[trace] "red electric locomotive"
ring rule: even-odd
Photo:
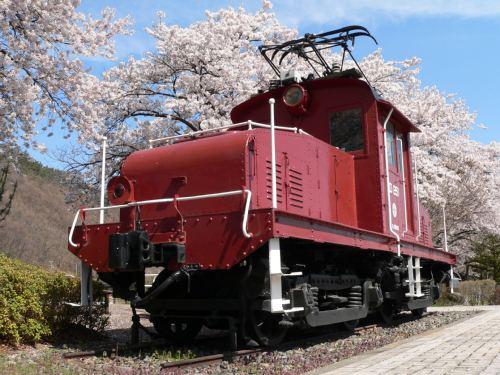
[[[108,181],[108,197],[111,207],[80,209],[70,230],[69,249],[111,285],[116,295],[131,300],[132,308],[146,308],[159,335],[182,342],[193,339],[202,326],[230,329],[232,338],[253,339],[262,345],[273,345],[281,341],[288,328],[295,325],[317,326],[342,323],[351,329],[370,312],[377,312],[388,322],[397,311],[410,310],[417,316],[439,296],[436,278],[442,278],[455,262],[455,255],[433,247],[429,215],[418,201],[409,146],[409,133],[420,131],[390,103],[382,99],[357,69],[345,70],[328,64],[320,53],[323,48],[339,46],[349,55],[348,43],[363,35],[372,37],[364,27],[352,26],[322,34],[311,35],[279,45],[262,46],[260,51],[281,79],[272,82],[269,91],[257,95],[234,108],[231,114],[233,125],[152,141],[150,149],[134,152],[122,164],[120,175]],[[305,59],[316,72],[321,65],[325,71],[304,79],[292,73],[283,73],[275,62],[291,53]],[[86,211],[106,210],[110,208],[120,209],[119,221],[114,223],[76,226],[77,219]],[[145,288],[145,270],[152,266],[164,268],[149,289]]]

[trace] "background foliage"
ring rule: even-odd
[[[441,286],[442,295],[436,302],[437,305],[481,305],[500,304],[500,285],[496,286],[495,280],[470,280],[461,282],[453,295],[445,285]]]

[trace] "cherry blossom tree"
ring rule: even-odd
[[[112,37],[117,34],[128,32],[129,18],[114,20],[114,11],[110,9],[103,9],[101,18],[95,19],[77,12],[78,0],[60,0],[56,1],[34,0],[1,0],[0,8],[0,152],[4,153],[20,144],[29,147],[43,147],[32,140],[37,131],[45,131],[50,135],[57,119],[66,135],[77,129],[81,135],[93,131],[93,125],[102,119],[94,109],[93,96],[88,96],[100,81],[88,73],[79,57],[84,56],[99,56],[111,59],[114,50]],[[36,124],[40,124],[42,129],[37,129]],[[84,90],[86,97],[80,95]]]
[[[159,19],[148,31],[156,42],[156,49],[140,59],[132,58],[105,72],[102,82],[88,85],[88,96],[94,100],[96,110],[103,119],[97,127],[86,128],[81,137],[83,147],[90,151],[82,157],[80,153],[71,152],[70,168],[94,175],[93,166],[99,163],[100,136],[107,135],[110,143],[109,174],[116,173],[121,160],[133,150],[147,146],[147,139],[228,124],[230,109],[261,89],[266,89],[273,74],[258,52],[257,46],[262,43],[274,43],[294,38],[298,34],[296,30],[280,25],[271,11],[269,2],[264,2],[263,9],[251,14],[242,8],[207,12],[206,19],[186,27],[167,24],[163,14],[158,15]],[[441,209],[446,206],[448,227],[451,249],[463,254],[467,247],[467,240],[485,230],[499,233],[499,159],[500,151],[498,143],[484,145],[470,140],[467,133],[475,124],[475,116],[460,99],[442,92],[435,87],[424,87],[418,77],[420,60],[413,58],[402,61],[386,61],[379,50],[359,61],[366,76],[385,98],[393,103],[421,129],[423,133],[412,136],[412,151],[418,162],[420,188],[424,201],[431,210],[437,242],[442,238]],[[340,56],[332,53],[327,58],[339,64]],[[100,85],[99,96],[95,94],[95,85]],[[301,72],[304,66],[297,66]]]

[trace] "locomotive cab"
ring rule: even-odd
[[[285,86],[254,97],[234,108],[230,116],[235,124],[252,119],[266,124],[270,121],[268,104],[269,98],[276,98],[275,117],[280,124],[300,128],[312,136],[331,146],[334,159],[341,153],[352,161],[352,173],[354,180],[355,199],[350,202],[354,211],[351,220],[345,222],[368,230],[390,234],[394,231],[401,235],[416,237],[419,218],[417,212],[423,215],[420,220],[427,221],[425,209],[417,207],[413,185],[413,178],[409,148],[409,133],[420,131],[406,117],[388,102],[380,98],[365,81],[355,78],[346,78],[326,77]],[[300,111],[292,110],[286,101],[290,91],[299,88],[307,97],[307,106]],[[345,182],[341,179],[329,182],[338,185],[330,192],[337,195]],[[388,158],[389,185],[382,172],[386,169],[385,162]],[[335,170],[327,171],[331,164],[323,164],[323,173],[335,174]],[[382,197],[383,205],[379,201],[374,197]],[[338,202],[346,197],[335,197]],[[389,224],[389,210],[392,215]],[[429,239],[430,235],[426,233],[425,239]],[[387,119],[386,130],[383,125]],[[330,167],[335,169],[335,163]]]

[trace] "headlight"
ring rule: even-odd
[[[308,93],[305,88],[298,84],[293,84],[285,89],[283,96],[283,100],[285,104],[289,110],[296,114],[301,114],[306,112],[306,107],[308,103]]]
[[[108,195],[108,199],[111,204],[116,205],[132,202],[134,199],[134,194],[133,186],[132,182],[123,176],[116,176],[111,179],[108,184],[107,189]]]

